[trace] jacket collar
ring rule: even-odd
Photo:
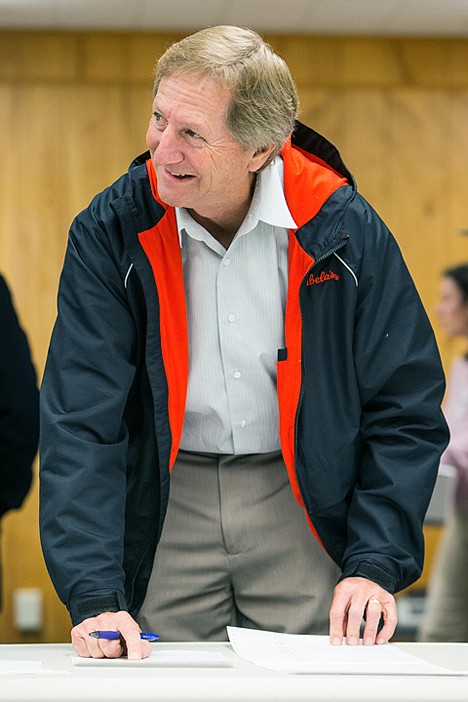
[[[348,236],[343,227],[343,217],[347,207],[356,194],[356,185],[353,177],[344,164],[336,148],[327,140],[309,127],[297,122],[295,131],[283,148],[285,192],[289,208],[294,219],[298,224],[296,238],[303,249],[316,261],[329,251],[337,248]]]

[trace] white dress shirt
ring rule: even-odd
[[[276,374],[277,350],[284,346],[284,317],[287,291],[288,245],[288,230],[297,227],[287,207],[283,189],[283,161],[279,156],[269,166],[258,174],[251,206],[241,226],[227,250],[183,209],[175,208],[181,245],[187,306],[189,345],[189,372],[186,410],[180,448],[190,451],[230,454],[263,453],[280,449]]]

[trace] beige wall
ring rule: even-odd
[[[0,33],[0,268],[12,287],[21,319],[28,333],[38,371],[42,373],[55,312],[55,297],[69,223],[76,212],[86,206],[92,196],[125,171],[132,158],[145,149],[144,134],[151,107],[151,85],[154,60],[176,36],[144,34],[14,33]],[[468,227],[468,41],[322,38],[276,36],[267,38],[289,63],[297,81],[302,103],[301,119],[334,140],[364,193],[395,233],[432,320],[441,268],[468,258],[468,237],[459,236],[458,229]],[[23,510],[5,517],[3,538],[5,611],[0,617],[0,641],[68,640],[69,618],[53,592],[41,557],[37,528],[37,480]],[[10,601],[14,588],[39,586],[45,595],[45,626],[40,635],[20,636],[12,626]],[[459,349],[439,335],[445,365]]]

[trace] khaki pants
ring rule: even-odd
[[[161,541],[158,547],[145,601],[137,618],[143,630],[157,631],[163,641],[226,640],[226,625],[243,626],[289,633],[327,633],[329,609],[339,570],[316,540],[309,528],[303,511],[293,497],[284,463],[280,453],[235,456],[181,452],[172,471],[169,506]]]
[[[458,642],[468,642],[468,514],[457,512],[453,512],[450,516],[445,527],[439,546],[430,581],[425,616],[419,638],[423,641]]]

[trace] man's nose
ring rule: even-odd
[[[154,153],[154,160],[156,165],[161,165],[171,163],[180,163],[184,157],[181,147],[179,134],[168,126],[158,134],[158,139]]]

